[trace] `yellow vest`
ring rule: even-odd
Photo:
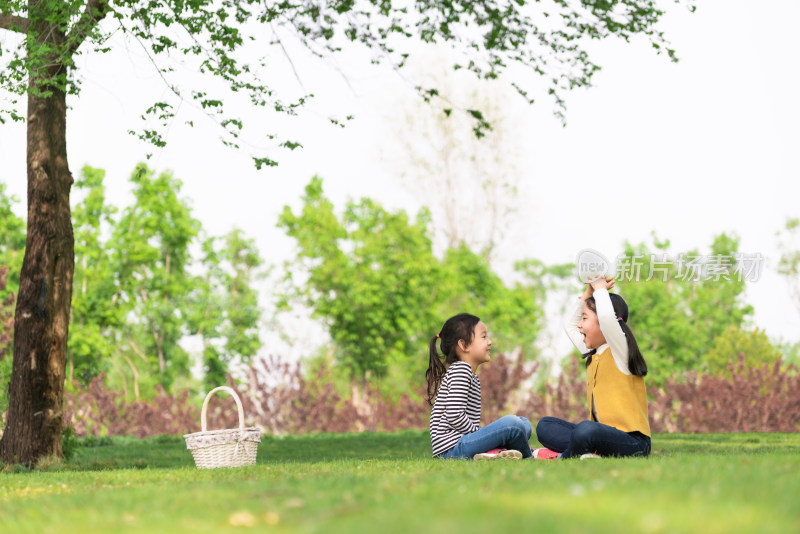
[[[590,419],[614,427],[627,433],[637,431],[649,437],[651,436],[648,414],[646,390],[643,378],[639,376],[623,374],[617,366],[612,356],[610,346],[600,354],[594,354],[587,370],[587,397]],[[592,416],[592,400],[594,401],[597,419]]]

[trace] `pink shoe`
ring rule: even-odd
[[[516,450],[502,449],[493,449],[482,453],[480,453],[473,456],[473,460],[483,460],[506,459],[518,460],[522,458],[522,453]]]
[[[557,458],[560,453],[551,450],[546,448],[537,448],[532,451],[533,459],[546,460],[553,460]]]

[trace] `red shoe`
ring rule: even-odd
[[[553,460],[557,458],[560,453],[551,450],[546,448],[537,448],[532,451],[533,459],[546,460]]]
[[[520,451],[505,449],[494,449],[481,453],[480,453],[473,456],[473,460],[483,460],[506,459],[518,460],[522,458],[522,453],[518,452]]]

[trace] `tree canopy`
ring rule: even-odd
[[[671,243],[654,238],[651,245],[626,243],[624,254],[617,259],[617,274],[619,278],[619,291],[629,306],[629,323],[651,371],[647,379],[661,386],[668,377],[679,375],[686,370],[715,371],[721,367],[717,361],[709,363],[706,357],[718,338],[730,328],[738,331],[752,314],[753,308],[744,301],[745,278],[739,270],[738,237],[721,234],[713,239],[709,253],[703,254],[696,250],[673,257],[667,252]]]
[[[0,119],[23,120],[19,99],[27,94],[46,96],[55,88],[68,94],[79,94],[82,79],[75,60],[80,54],[108,52],[120,36],[146,52],[164,82],[168,96],[143,110],[144,125],[130,132],[158,147],[166,144],[165,130],[173,121],[181,102],[189,101],[222,126],[223,143],[239,147],[245,119],[229,113],[226,102],[234,94],[243,95],[253,108],[294,116],[313,94],[281,95],[270,77],[270,55],[286,53],[288,41],[299,42],[310,54],[326,57],[354,44],[371,50],[373,61],[401,69],[422,43],[442,43],[457,51],[451,68],[469,70],[480,78],[495,79],[515,64],[522,66],[525,72],[511,83],[526,100],[533,102],[537,87],[552,98],[557,115],[564,119],[566,91],[589,85],[599,68],[588,52],[588,41],[614,37],[628,41],[639,34],[649,40],[654,49],[674,60],[677,56],[658,27],[664,11],[651,0],[627,0],[616,2],[519,2],[507,0],[403,3],[386,0],[264,3],[256,0],[225,1],[209,0],[45,0],[32,4],[24,0],[6,0],[0,13],[0,28],[21,34],[21,39],[4,41],[0,66],[0,85],[13,96],[0,111]],[[439,88],[424,80],[413,83],[418,93],[427,100],[439,96]],[[473,118],[478,132],[489,126],[480,109],[455,109]],[[257,166],[277,164],[273,158],[261,154],[252,156]],[[298,140],[282,139],[275,143],[291,150],[301,145]],[[259,132],[260,139],[277,139],[274,130]],[[48,71],[45,67],[55,62],[63,68]],[[541,76],[543,85],[533,80]]]

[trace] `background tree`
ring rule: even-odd
[[[23,259],[25,243],[25,221],[14,213],[12,208],[18,201],[14,196],[10,196],[6,193],[7,185],[0,182],[0,269],[2,274],[0,288],[0,412],[6,411],[8,404],[7,392],[12,368],[13,332],[14,325],[13,316],[14,295],[18,293],[19,283],[19,270]]]
[[[447,250],[442,259],[433,254],[429,214],[422,209],[413,220],[403,211],[389,212],[370,199],[349,202],[341,216],[336,215],[333,204],[323,195],[322,181],[315,177],[306,188],[302,210],[297,215],[286,206],[278,224],[297,242],[298,256],[286,269],[289,289],[284,296],[283,306],[299,301],[311,309],[315,317],[323,320],[334,344],[336,360],[355,378],[384,377],[392,370],[405,374],[416,386],[427,364],[427,348],[430,338],[437,333],[446,318],[464,310],[479,315],[489,326],[498,352],[521,348],[531,353],[541,317],[542,290],[538,286],[518,284],[508,288],[490,268],[486,260],[463,245]]]
[[[0,264],[8,267],[6,290],[16,293],[19,287],[19,274],[24,254],[26,225],[25,221],[14,213],[13,206],[20,201],[14,196],[7,194],[7,184],[0,182]]]
[[[73,211],[76,246],[75,281],[67,358],[67,377],[85,385],[102,371],[111,371],[108,382],[136,400],[150,398],[157,384],[169,387],[174,377],[188,375],[189,355],[179,342],[187,335],[201,335],[204,348],[204,379],[207,385],[223,383],[232,365],[249,363],[260,347],[258,328],[261,316],[256,286],[262,261],[253,241],[236,229],[221,237],[208,237],[199,248],[193,245],[201,223],[192,218],[188,200],[181,197],[181,183],[166,172],[158,176],[142,164],[132,174],[135,203],[124,210],[121,218],[117,220],[118,209],[105,201],[104,170],[84,167],[76,187],[82,194]],[[160,365],[158,347],[163,342],[171,349],[160,354],[165,366]],[[172,366],[176,353],[179,361],[168,374],[163,370]],[[182,384],[191,383],[190,379],[182,378]],[[164,321],[169,327],[161,331]]]
[[[204,381],[207,388],[212,388],[225,383],[227,374],[234,363],[248,365],[261,347],[259,331],[261,315],[255,283],[263,277],[259,269],[263,263],[254,241],[246,237],[240,229],[234,229],[224,236],[207,238],[203,243],[203,274],[193,294],[189,315],[190,332],[203,336]]]
[[[785,280],[796,309],[800,312],[800,218],[789,218],[785,223],[783,228],[777,233],[780,256],[777,271]],[[779,344],[785,361],[800,364],[800,342],[793,343],[784,341]]]
[[[0,389],[0,414],[7,409],[8,401],[6,394],[6,390],[11,369],[10,360],[7,356],[13,343],[13,319],[14,291],[7,291],[7,278],[9,271],[8,266],[0,266]]]
[[[75,378],[85,386],[102,371],[108,369],[111,358],[117,346],[115,332],[125,321],[125,309],[119,305],[119,295],[117,273],[113,252],[108,245],[108,237],[115,223],[114,216],[118,209],[106,202],[104,181],[105,171],[85,166],[75,186],[83,195],[72,211],[75,237],[75,261],[74,282],[67,353],[67,368],[66,377],[69,384]]]
[[[190,314],[190,294],[194,287],[194,278],[189,271],[191,261],[190,246],[199,233],[201,223],[192,217],[190,208],[185,200],[180,198],[181,182],[168,173],[162,173],[156,177],[152,171],[140,163],[130,177],[134,187],[135,203],[123,210],[122,216],[115,228],[112,240],[119,280],[121,305],[128,308],[129,317],[125,324],[124,340],[146,360],[148,369],[157,373],[156,381],[169,390],[176,376],[188,373],[190,364],[188,354],[177,342],[187,333],[186,322]]]
[[[223,83],[230,92],[245,95],[254,107],[292,114],[307,98],[303,96],[286,103],[273,96],[271,88],[262,81],[268,72],[263,60],[258,67],[240,59],[260,43],[253,36],[269,25],[276,33],[271,45],[282,49],[282,32],[291,32],[313,52],[322,55],[339,50],[344,42],[358,42],[374,50],[378,58],[400,68],[410,53],[406,46],[397,46],[415,36],[426,42],[443,42],[460,50],[458,65],[486,78],[495,78],[507,65],[520,64],[545,77],[558,110],[564,109],[564,91],[589,84],[599,66],[591,61],[579,38],[647,36],[656,49],[674,56],[656,27],[663,13],[648,0],[578,4],[555,2],[547,7],[513,2],[416,4],[412,10],[405,4],[361,2],[319,4],[315,2],[264,4],[255,0],[233,2],[150,0],[6,0],[0,9],[0,30],[15,33],[17,38],[3,41],[0,86],[11,94],[10,106],[0,112],[0,119],[23,120],[17,105],[23,96],[27,99],[28,232],[15,318],[15,349],[7,426],[0,443],[0,460],[27,463],[50,454],[60,455],[62,418],[61,410],[74,260],[69,194],[73,182],[66,150],[67,94],[77,94],[80,83],[74,58],[85,52],[108,52],[114,32],[142,44],[171,93],[170,101],[155,102],[143,115],[150,120],[138,136],[158,146],[163,146],[162,129],[175,118],[176,103],[191,98],[224,128],[226,143],[236,146],[244,123],[226,112],[223,95],[210,94],[217,83],[184,88],[172,76],[171,54],[190,62],[189,71]],[[253,159],[257,166],[276,164],[273,159],[259,155]],[[437,90],[419,85],[421,94],[433,96]],[[540,17],[554,21],[546,25],[535,24]],[[481,124],[481,113],[466,109]],[[288,140],[282,144],[293,149],[299,144]],[[527,97],[529,91],[518,84],[519,93]]]
[[[652,247],[644,243],[637,245],[626,244],[624,253],[617,261],[618,290],[629,305],[629,322],[651,370],[647,378],[655,384],[662,385],[667,378],[678,375],[688,370],[707,371],[706,355],[718,337],[730,327],[738,330],[752,313],[752,307],[744,302],[745,279],[737,270],[738,238],[722,234],[715,237],[707,254],[691,251],[681,256],[668,255],[669,241],[654,240]]]
[[[784,277],[787,283],[794,305],[800,313],[800,218],[793,218],[786,221],[783,229],[778,232],[779,242],[779,248],[781,251],[778,267],[778,273]]]
[[[744,357],[744,363],[749,367],[759,367],[765,364],[773,364],[782,357],[782,351],[772,343],[765,332],[757,328],[750,330],[746,330],[730,324],[722,333],[715,338],[713,346],[705,354],[705,368],[709,374],[721,374],[731,376],[729,365],[738,363],[740,354]]]
[[[434,225],[441,237],[442,248],[456,248],[462,243],[491,262],[495,257],[517,210],[518,187],[525,172],[517,166],[521,152],[521,126],[508,111],[508,102],[512,89],[496,80],[473,80],[467,73],[447,69],[448,61],[426,58],[424,65],[412,69],[445,95],[427,104],[418,99],[405,98],[389,108],[387,114],[392,122],[400,122],[403,126],[394,130],[395,136],[390,146],[397,151],[395,155],[404,165],[393,165],[391,169],[404,168],[402,179],[407,188],[421,204],[429,208]],[[470,126],[472,116],[454,113],[454,108],[479,110],[492,127],[479,130],[477,136]]]
[[[334,205],[323,195],[322,181],[315,177],[306,188],[301,214],[294,214],[287,205],[278,223],[298,244],[297,260],[286,268],[286,275],[291,287],[284,304],[297,297],[313,311],[313,315],[325,322],[337,350],[336,357],[354,376],[362,378],[368,374],[384,376],[392,359],[408,357],[414,352],[413,346],[425,345],[420,332],[433,332],[436,312],[430,304],[441,276],[439,263],[433,259],[430,241],[426,235],[429,221],[424,211],[412,222],[404,212],[389,213],[368,199],[348,204],[340,220],[334,212]]]

